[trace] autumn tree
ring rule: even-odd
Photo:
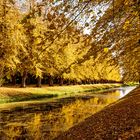
[[[19,72],[22,77],[22,87],[26,87],[26,81],[28,74],[35,76],[38,80],[37,86],[41,87],[41,79],[46,75],[49,77],[50,85],[54,84],[52,78],[57,77],[60,81],[60,85],[63,84],[63,79],[68,79],[81,81],[84,80],[94,80],[107,79],[105,80],[115,79],[120,80],[119,73],[123,76],[123,81],[137,81],[140,79],[139,62],[140,64],[139,54],[140,50],[139,49],[140,42],[139,35],[140,28],[139,15],[139,0],[97,0],[93,1],[87,0],[70,0],[66,1],[58,0],[44,0],[40,1],[36,0],[26,0],[21,2],[8,0],[1,0],[0,7],[0,31],[1,29],[0,38],[0,45],[1,49],[0,54],[1,76],[5,76],[9,77]]]
[[[17,41],[16,39],[18,35],[17,32],[17,18],[19,18],[19,14],[18,10],[17,10],[15,5],[15,1],[7,0],[1,0],[0,3],[0,64],[1,70],[0,74],[1,78],[0,78],[1,80],[3,76],[8,77],[6,78],[10,79],[12,74],[13,76],[16,70],[16,66],[19,62],[19,61],[16,56],[18,52],[17,51],[18,45],[16,41]]]

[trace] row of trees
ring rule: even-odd
[[[84,83],[97,82],[120,81],[122,76],[125,81],[132,80],[137,81],[140,79],[139,62],[139,57],[140,53],[139,46],[139,22],[138,24],[139,17],[138,12],[139,8],[137,5],[139,1],[131,1],[127,2],[123,0],[110,1],[106,0],[98,1],[100,0],[92,1],[70,0],[66,1],[58,0],[25,0],[21,1],[17,0],[0,0],[0,84],[6,79],[9,79],[15,81],[15,77],[21,77],[21,83],[22,87],[26,87],[26,79],[33,79],[30,77],[35,77],[37,80],[37,86],[41,86],[41,79],[49,79],[51,86],[53,79],[58,80],[61,86],[63,84],[63,80],[68,83],[70,81],[79,83],[83,82]]]

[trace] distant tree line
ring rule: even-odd
[[[5,82],[4,85],[17,86],[25,87],[30,85],[38,87],[41,87],[43,85],[53,86],[55,85],[59,86],[68,85],[74,85],[89,84],[93,84],[108,83],[122,83],[121,81],[109,80],[104,79],[96,80],[92,80],[90,79],[78,81],[75,79],[73,80],[69,79],[65,79],[58,77],[53,77],[45,75],[41,80],[37,79],[35,76],[27,75],[26,81],[24,82],[23,83],[22,78],[20,74],[18,74],[14,75],[11,79],[4,78]]]

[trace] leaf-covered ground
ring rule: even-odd
[[[138,88],[129,93],[127,96],[121,99],[115,103],[111,105],[110,105],[101,111],[94,115],[88,118],[83,122],[73,127],[66,132],[62,134],[54,140],[140,140],[140,87],[138,87]]]

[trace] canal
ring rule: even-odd
[[[49,103],[46,98],[46,104],[44,101],[37,104],[33,104],[26,106],[18,106],[13,108],[7,109],[1,109],[0,112],[0,139],[3,140],[26,140],[24,139],[31,140],[51,140],[63,132],[67,130],[77,124],[81,122],[87,118],[101,110],[108,105],[114,102],[123,97],[136,87],[121,87],[119,88],[110,89],[96,92],[87,92],[81,93],[78,95],[65,96],[58,99],[49,100]]]

